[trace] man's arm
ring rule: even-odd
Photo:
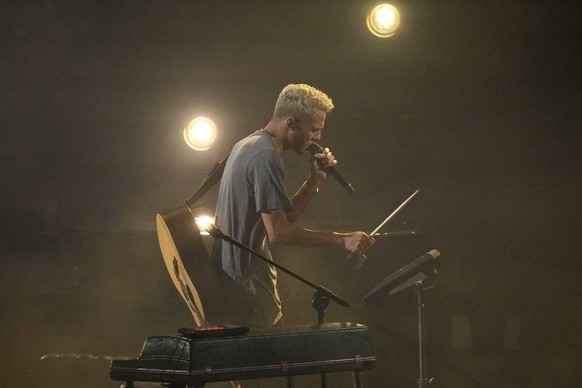
[[[287,213],[287,220],[292,223],[296,221],[299,216],[307,206],[313,197],[319,192],[318,183],[311,183],[309,178],[301,187],[297,193],[290,199],[293,206],[292,210]]]
[[[306,181],[295,195],[290,199],[293,205],[293,209],[287,213],[287,218],[289,222],[295,222],[295,221],[303,211],[314,196],[319,191],[319,187],[327,177],[326,168],[337,164],[337,161],[329,149],[325,148],[323,152],[318,154],[313,155],[310,159],[310,175]]]
[[[261,215],[266,228],[267,234],[271,243],[287,245],[310,247],[329,247],[333,246],[342,247],[350,252],[350,256],[366,258],[365,251],[374,244],[374,239],[363,232],[354,232],[344,233],[310,230],[299,227],[289,221],[287,215],[283,210],[278,209],[276,210],[261,212]]]

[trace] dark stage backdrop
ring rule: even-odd
[[[154,233],[155,212],[175,207],[190,196],[216,162],[223,159],[237,140],[268,122],[279,90],[288,83],[307,82],[329,93],[337,109],[329,115],[321,144],[331,147],[357,191],[351,196],[330,179],[299,222],[309,228],[371,231],[417,188],[421,193],[386,226],[385,232],[414,231],[415,237],[382,237],[370,253],[370,262],[357,272],[338,250],[276,248],[276,259],[351,301],[350,309],[331,304],[328,321],[356,321],[369,325],[375,341],[379,367],[365,375],[371,387],[414,387],[417,376],[416,306],[413,294],[405,293],[370,304],[361,303],[362,296],[387,275],[433,248],[442,253],[442,269],[427,296],[427,371],[444,387],[576,387],[581,377],[580,297],[582,206],[582,93],[578,3],[566,1],[399,1],[403,24],[393,39],[379,40],[366,31],[365,14],[374,3],[366,1],[325,2],[151,1],[106,2],[44,1],[4,2],[0,7],[0,126],[1,132],[0,271],[0,386],[87,387],[120,386],[107,378],[110,358],[136,358],[146,336],[172,333],[193,321],[166,273]],[[315,322],[310,290],[281,274],[287,326]],[[220,130],[218,142],[205,153],[191,151],[182,140],[182,129],[199,114],[214,118]],[[290,193],[307,177],[306,156],[285,155]],[[217,190],[211,190],[201,202],[214,206]],[[333,387],[349,386],[345,376],[336,376]],[[301,386],[317,386],[317,382],[306,378]]]

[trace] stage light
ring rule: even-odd
[[[204,151],[209,149],[215,140],[217,135],[217,131],[216,126],[212,120],[204,117],[198,117],[190,122],[188,126],[184,130],[183,134],[186,142],[192,149],[199,151]]]
[[[199,216],[195,218],[195,222],[197,226],[201,232],[201,235],[206,235],[210,234],[205,230],[211,225],[215,223],[215,218],[211,216],[203,215],[204,216]]]
[[[381,38],[387,38],[394,35],[400,23],[400,15],[397,8],[389,4],[380,4],[371,10],[367,17],[367,25],[371,33]]]

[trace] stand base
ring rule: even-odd
[[[430,388],[435,379],[433,378],[424,378],[418,380],[418,388]]]

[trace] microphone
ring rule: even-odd
[[[332,166],[325,169],[325,172],[333,175],[335,179],[339,182],[342,187],[347,190],[351,193],[355,192],[355,189],[351,183],[347,181],[347,179],[333,166]],[[312,143],[308,148],[308,149],[313,156],[317,153],[322,153],[323,149],[320,145],[316,143]]]

